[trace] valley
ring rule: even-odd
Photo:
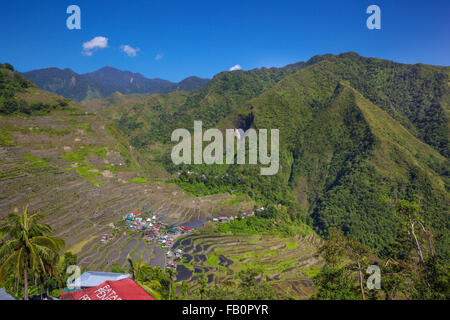
[[[430,284],[442,287],[449,250],[448,137],[449,67],[406,65],[378,59],[362,57],[353,52],[343,54],[315,56],[308,61],[277,68],[222,72],[196,90],[149,94],[124,91],[84,97],[80,103],[44,90],[24,78],[9,65],[0,65],[0,219],[5,220],[9,212],[22,213],[28,205],[30,213],[45,214],[43,221],[52,227],[54,236],[65,240],[65,252],[74,255],[82,270],[128,272],[134,268],[153,268],[147,279],[150,284],[155,276],[164,283],[164,298],[174,290],[179,297],[201,299],[295,299],[359,297],[356,270],[363,274],[361,265],[380,264],[387,276],[401,274],[404,281],[401,294],[391,287],[383,289],[383,295],[404,298],[415,285],[414,298],[438,293]],[[261,164],[218,164],[174,163],[170,156],[174,143],[171,133],[180,127],[195,133],[195,121],[202,121],[204,130],[214,128],[222,135],[227,128],[279,130],[279,171],[274,175],[260,175]],[[104,81],[118,80],[116,70],[103,70]],[[429,281],[424,263],[430,263],[438,275]],[[165,238],[169,229],[176,229],[168,245]],[[141,212],[144,220],[132,218],[132,212]],[[194,230],[182,229],[187,225],[195,225]],[[255,292],[247,291],[248,286],[255,286]]]

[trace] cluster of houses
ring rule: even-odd
[[[170,225],[158,219],[153,213],[147,214],[143,213],[140,211],[136,211],[123,217],[124,220],[129,230],[143,233],[145,241],[157,241],[166,251],[166,267],[173,268],[177,267],[176,261],[182,257],[182,250],[179,249],[174,252],[171,251],[173,245],[176,239],[181,235],[193,232],[193,228],[185,226],[178,226]]]
[[[188,175],[197,175],[198,177],[199,173],[198,172],[186,170],[181,170],[175,174],[179,177],[181,174],[186,173]],[[225,175],[221,176],[214,176],[215,179],[221,178],[222,179],[229,176],[229,175],[227,172]],[[201,175],[202,179],[206,180],[208,177],[207,175],[203,174]]]
[[[114,235],[112,234],[103,234],[101,238],[100,243],[105,243],[114,238]]]
[[[145,211],[138,210],[123,216],[123,220],[126,227],[129,231],[143,233],[143,240],[158,242],[165,251],[166,259],[166,267],[171,268],[176,268],[177,266],[176,261],[182,258],[183,253],[181,249],[179,249],[172,251],[173,244],[179,236],[195,231],[194,228],[186,226],[180,226],[170,225],[158,219],[153,210],[149,209]],[[264,206],[251,211],[242,212],[239,216],[241,218],[246,218],[254,216],[258,212],[264,211]],[[213,218],[212,222],[226,223],[238,218],[238,216],[221,216],[223,217]],[[106,243],[114,238],[113,234],[106,233],[102,235],[100,242],[103,244]],[[116,231],[121,228],[114,227]]]
[[[240,216],[240,218],[246,218],[250,217],[255,216],[256,212],[260,212],[264,211],[264,207],[259,207],[261,208],[256,209],[253,211],[249,211],[243,212]],[[223,217],[213,218],[212,222],[219,222],[224,223],[229,222],[233,220],[238,218],[238,216],[232,216],[228,217],[224,216]]]
[[[166,255],[167,256],[166,263],[166,267],[168,268],[172,268],[176,269],[177,265],[177,263],[176,262],[182,258],[183,252],[181,249],[178,249],[173,252],[172,251],[168,251]]]

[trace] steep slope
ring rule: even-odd
[[[299,202],[311,212],[318,230],[325,234],[329,227],[337,226],[356,239],[379,249],[394,240],[399,219],[395,213],[384,203],[383,198],[398,198],[419,199],[423,208],[424,219],[438,231],[448,234],[448,213],[449,197],[443,180],[437,171],[448,166],[447,159],[413,135],[381,108],[368,101],[363,95],[341,80],[326,63],[318,63],[283,80],[269,90],[251,101],[245,106],[246,112],[233,116],[237,119],[245,117],[254,119],[251,126],[257,128],[279,128],[282,168],[278,176],[282,183],[288,183]]]
[[[420,64],[412,65],[407,65],[379,59],[362,57],[355,53],[352,52],[331,57],[319,63],[359,91],[369,100],[379,106],[397,120],[412,133],[447,157],[449,156],[449,131],[448,127],[449,119],[449,92],[448,88],[450,67],[443,67]]]
[[[178,170],[170,161],[170,134],[176,128],[192,128],[193,120],[202,120],[205,128],[276,128],[280,130],[281,168],[277,176],[261,177],[256,166],[183,166],[206,176],[206,180],[190,178],[179,183],[197,194],[229,191],[244,193],[263,203],[293,206],[299,214],[308,213],[318,231],[325,235],[329,227],[338,226],[348,235],[379,250],[394,241],[400,219],[384,200],[403,198],[419,201],[423,210],[422,215],[435,232],[445,234],[439,248],[444,248],[448,239],[448,161],[446,157],[448,133],[448,68],[420,65],[406,65],[377,59],[363,58],[353,52],[337,56],[327,55],[314,57],[310,61],[278,69],[265,69],[220,73],[204,89],[184,96],[137,97],[112,105],[118,126],[129,138],[132,145],[149,154],[158,146],[158,155],[153,158],[171,172]],[[226,175],[226,179],[218,181],[212,178]]]

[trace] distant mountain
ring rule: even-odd
[[[32,81],[41,89],[56,93],[68,98],[79,101],[96,98],[104,98],[109,96],[115,92],[119,92],[123,94],[143,94],[166,93],[182,90],[191,91],[203,88],[209,81],[209,79],[203,79],[195,76],[187,78],[178,83],[176,83],[161,79],[149,79],[138,73],[134,73],[129,71],[124,71],[108,66],[106,66],[94,72],[83,74],[78,74],[70,69],[47,68],[22,73],[23,76]]]

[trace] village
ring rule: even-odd
[[[183,256],[183,251],[179,248],[174,248],[174,244],[179,237],[196,231],[197,228],[202,226],[205,221],[201,221],[198,227],[194,227],[186,225],[175,225],[166,223],[163,219],[159,218],[157,212],[150,207],[143,211],[139,210],[129,213],[123,216],[120,222],[115,224],[113,233],[106,233],[101,236],[100,243],[105,244],[114,239],[115,235],[123,232],[126,234],[140,234],[144,240],[158,243],[164,251],[165,255],[165,267],[177,269],[177,261],[181,260]],[[239,218],[243,219],[254,216],[256,212],[260,212],[264,210],[264,206],[252,211],[243,212],[240,216],[222,216],[209,220],[214,223],[226,223]]]

